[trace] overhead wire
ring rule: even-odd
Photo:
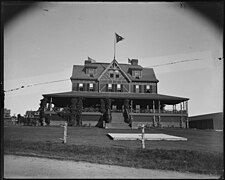
[[[203,59],[190,59],[192,60],[188,60],[176,61],[167,63],[150,66],[146,66],[149,67],[156,67],[168,65],[180,63],[194,61],[198,61]]]
[[[47,84],[49,84],[58,82],[67,81],[71,79],[61,79],[63,80],[47,81],[49,82],[36,83],[27,85],[12,89],[4,91],[5,92],[15,91],[21,89],[28,87],[40,85]],[[198,61],[203,59],[199,59],[195,58],[197,59],[184,60],[180,61],[176,61],[162,64],[154,65],[150,66],[146,66],[146,67],[150,67],[150,68],[163,66],[175,64],[180,63],[188,62],[193,61]],[[223,60],[223,56],[222,58],[218,58],[219,60]]]
[[[8,92],[17,90],[22,89],[28,87],[40,85],[47,84],[49,84],[58,82],[67,81],[71,79],[61,79],[63,80],[58,80],[45,82],[37,83],[26,85],[24,85],[20,87],[8,90],[7,90],[3,92]]]

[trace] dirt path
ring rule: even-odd
[[[140,169],[117,166],[105,165],[90,163],[83,162],[65,161],[56,160],[44,158],[29,157],[9,155],[4,155],[4,177],[7,178],[93,178],[144,178],[157,179],[155,178],[181,179],[185,178],[192,179],[206,179],[219,178],[216,176],[212,176],[195,174],[191,173],[181,173],[170,171],[155,170],[145,169]]]

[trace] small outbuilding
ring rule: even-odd
[[[221,112],[217,112],[219,113],[214,113],[201,115],[193,116],[189,117],[189,128],[204,129],[210,129],[219,130],[223,130],[223,113]]]

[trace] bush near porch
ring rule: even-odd
[[[90,127],[83,128],[79,127],[68,127],[68,144],[62,144],[59,139],[63,136],[63,128],[57,127],[42,127],[20,126],[9,126],[5,127],[4,146],[5,154],[13,154],[33,156],[38,156],[51,158],[93,162],[97,163],[118,165],[125,166],[142,168],[159,169],[172,170],[184,172],[190,172],[221,175],[223,171],[223,133],[210,130],[172,129],[156,129],[146,130],[146,133],[163,133],[178,136],[189,138],[187,142],[179,141],[146,141],[146,150],[141,150],[141,141],[112,141],[107,135],[107,133],[136,133],[141,131],[139,130],[127,130],[105,129]]]

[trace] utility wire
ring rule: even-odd
[[[24,86],[19,87],[14,89],[11,89],[3,92],[7,92],[14,91],[28,87],[39,85],[48,84],[59,82],[71,80],[69,79],[64,79],[62,80],[58,80],[46,82],[41,83],[37,83]],[[152,67],[150,68],[156,67],[168,65],[180,63],[194,61],[198,61],[203,59],[191,59],[189,60],[176,61],[163,64],[161,64],[150,66],[145,66],[148,67]],[[223,60],[223,57],[221,57],[217,59],[222,60]]]
[[[39,83],[31,84],[24,86],[19,87],[14,89],[11,89],[3,92],[8,92],[17,90],[22,89],[28,87],[40,85],[47,84],[49,84],[58,82],[67,81],[71,79],[64,79],[62,80],[58,80],[46,82]]]
[[[190,59],[192,60],[188,60],[176,61],[163,64],[161,64],[150,66],[146,66],[149,67],[156,67],[168,65],[180,63],[194,61],[198,61],[203,59]]]

